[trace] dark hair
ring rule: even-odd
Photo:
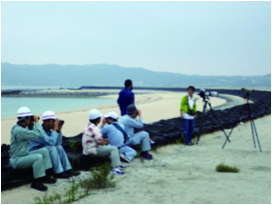
[[[187,91],[190,89],[194,90],[192,91],[195,92],[195,87],[193,86],[189,86],[187,89]]]
[[[124,84],[126,88],[130,87],[132,85],[132,81],[129,79],[127,79]]]
[[[90,122],[91,123],[96,124],[96,121],[101,117],[99,117],[93,120],[89,120]]]

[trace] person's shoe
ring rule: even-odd
[[[140,155],[140,157],[146,160],[151,160],[152,159],[152,155],[151,155],[147,152],[141,152]]]
[[[55,174],[54,173],[54,178],[67,179],[71,177],[71,175],[66,174],[62,172],[63,173]]]
[[[153,160],[153,157],[148,151],[147,154],[151,160],[152,158]]]
[[[150,139],[150,143],[153,144],[157,143],[156,142]]]
[[[190,142],[191,145],[194,145],[194,143]]]
[[[77,176],[81,174],[80,172],[76,171],[75,170],[72,174],[72,170],[68,170],[64,172],[66,174],[72,176]]]
[[[130,163],[130,161],[125,154],[121,153],[120,156],[120,158],[124,161],[128,163]]]
[[[121,169],[117,168],[114,168],[110,170],[111,175],[112,174],[119,175],[123,175],[124,173],[119,170]]]
[[[56,183],[57,180],[48,176],[43,177],[41,178],[41,182],[46,183],[52,184]]]
[[[193,144],[190,142],[186,142],[187,147],[188,146],[192,146]]]
[[[123,166],[121,165],[116,167],[120,169],[118,170],[122,170],[126,169],[126,166]]]
[[[31,188],[41,191],[47,191],[48,187],[44,186],[42,182],[40,180],[34,179],[32,183],[31,184]]]

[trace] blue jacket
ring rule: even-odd
[[[62,136],[61,132],[60,134],[55,131],[51,131],[47,132],[43,129],[43,126],[40,126],[40,136],[36,139],[31,139],[29,142],[29,151],[37,150],[38,149],[47,146],[52,146],[61,145],[62,143]]]
[[[134,128],[143,128],[144,126],[143,120],[142,117],[139,117],[139,121],[137,121],[129,116],[129,115],[125,114],[127,115],[125,115],[121,118],[120,123],[124,125],[125,127],[125,131],[128,135],[128,137],[133,137],[134,133]]]
[[[41,132],[40,129],[41,125],[39,123],[35,123],[34,129],[33,130],[29,130],[27,127],[25,128],[17,124],[13,126],[12,131],[11,129],[10,151],[9,149],[10,159],[24,156],[27,156],[29,153],[28,147],[29,143],[30,140],[37,139],[39,136]]]
[[[117,101],[117,102],[119,105],[121,113],[122,116],[126,114],[127,110],[127,108],[130,104],[134,104],[134,94],[129,88],[125,88],[121,91],[120,91],[118,100]]]
[[[102,134],[107,136],[107,137],[109,140],[109,144],[112,146],[121,147],[124,143],[124,137],[123,133],[119,130],[112,124],[100,128]],[[119,126],[123,128],[124,130],[124,125],[120,123],[117,122]]]

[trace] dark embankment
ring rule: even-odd
[[[234,107],[222,110],[214,110],[220,122],[220,126],[214,119],[210,111],[206,112],[203,127],[201,134],[208,133],[220,130],[220,128],[228,129],[236,126],[239,122],[248,120],[248,110],[243,110],[243,105],[235,106]],[[172,142],[176,139],[180,139],[182,132],[181,119],[178,117],[171,119],[158,121],[151,124],[145,124],[144,129],[149,132],[151,138],[157,143],[151,147],[154,147],[160,145],[165,145]],[[32,168],[24,170],[13,170],[8,163],[9,159],[8,149],[9,151],[9,145],[3,144],[1,147],[1,171],[2,181],[1,179],[2,189],[6,189],[12,187],[17,186],[23,183],[28,183],[31,179],[33,175]],[[63,137],[63,146],[66,151],[74,169],[83,170],[87,170],[99,162],[107,160],[103,158],[90,158],[82,155],[82,150],[81,141],[82,135],[81,133],[73,137]],[[250,94],[250,98],[254,103],[250,105],[252,113],[254,119],[262,117],[265,115],[271,114],[271,91],[257,91],[254,93]],[[216,89],[221,94],[227,94],[242,97],[246,94],[242,90],[232,90]],[[200,130],[201,114],[199,111],[195,124],[194,134],[198,134]],[[143,89],[156,90],[163,90],[181,92],[187,91],[186,89],[168,88],[145,88]],[[117,89],[112,87],[108,89]],[[242,115],[238,114],[242,111]]]

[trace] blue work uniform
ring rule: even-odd
[[[129,145],[136,145],[142,143],[142,152],[151,150],[150,140],[149,133],[145,131],[141,131],[135,134],[134,133],[134,128],[143,128],[144,126],[143,120],[142,117],[139,117],[139,121],[137,121],[129,116],[128,113],[121,118],[120,123],[124,124],[126,133],[128,134],[129,140],[127,140],[126,144]]]
[[[69,161],[65,151],[62,146],[62,134],[55,131],[50,131],[46,132],[43,127],[42,125],[40,128],[41,134],[40,132],[39,138],[30,140],[29,147],[29,151],[38,150],[36,149],[42,148],[46,148],[49,152],[53,168],[54,173],[58,174],[71,169],[71,165]]]
[[[101,127],[100,129],[102,134],[107,136],[107,137],[109,140],[109,144],[118,148],[119,152],[119,154],[125,154],[130,161],[137,155],[137,152],[132,148],[125,144],[124,143],[124,134],[112,124],[115,123],[118,124],[124,131],[124,125],[120,123],[116,122],[114,122],[104,127]]]
[[[121,112],[121,116],[125,115],[127,111],[127,107],[131,104],[134,104],[134,93],[128,88],[124,88],[121,92],[120,90],[118,101],[117,99],[117,104],[118,102],[119,106]]]
[[[32,167],[34,176],[35,179],[40,178],[45,176],[45,170],[52,168],[52,164],[50,158],[48,150],[44,148],[38,149],[34,151],[29,152],[29,140],[35,139],[39,137],[40,133],[40,127],[41,127],[39,123],[35,123],[34,128],[31,130],[28,129],[28,127],[22,127],[21,125],[17,124],[12,127],[11,133],[10,148],[9,152],[10,156],[10,164],[13,169],[24,169]]]

